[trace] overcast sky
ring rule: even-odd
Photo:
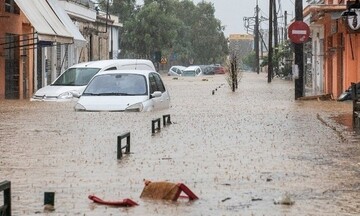
[[[216,18],[220,20],[223,26],[225,26],[225,36],[229,36],[229,34],[243,33],[247,33],[244,27],[243,17],[254,17],[255,13],[256,0],[205,0],[206,2],[210,2],[214,4],[215,10],[215,14]],[[294,4],[295,0],[276,0],[277,4],[277,7],[281,6],[281,11],[278,13],[283,15],[285,10],[288,12],[288,23],[294,16],[294,12],[295,8]],[[258,0],[260,11],[261,9],[260,15],[268,19],[269,9],[268,4],[269,0]],[[263,28],[267,28],[268,24],[268,21],[264,21],[262,25]],[[203,0],[192,0],[196,4]],[[279,20],[279,26],[285,22],[283,20]],[[305,0],[303,0],[303,8],[307,5]],[[142,2],[141,0],[138,0],[138,4]]]
[[[256,0],[204,0],[207,2],[213,2],[215,9],[215,15],[222,23],[225,27],[225,36],[228,36],[230,34],[243,33],[247,33],[245,28],[243,20],[244,17],[254,17],[255,15]],[[276,0],[277,7],[281,6],[279,13],[279,16],[284,14],[284,10],[288,12],[288,23],[294,16],[295,7],[294,4],[295,0]],[[261,11],[260,15],[268,19],[269,11],[269,0],[258,0],[259,7]],[[268,21],[264,21],[262,25],[263,28],[267,28],[268,24]],[[279,26],[285,23],[281,17],[279,21]],[[307,6],[306,0],[303,0],[303,7]],[[201,0],[192,0],[196,3],[203,1]]]

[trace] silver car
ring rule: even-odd
[[[168,72],[168,76],[181,76],[183,72],[186,67],[177,65],[176,66],[172,66],[169,70]]]

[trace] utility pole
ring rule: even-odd
[[[276,57],[278,53],[278,38],[279,40],[278,33],[278,26],[277,13],[277,9],[276,0],[273,0],[273,11],[274,11],[273,15],[274,21],[273,20],[274,30],[274,46],[275,50],[274,51]],[[279,65],[278,61],[276,61],[274,62],[274,66],[276,73],[277,75],[279,71],[278,72]]]
[[[260,70],[260,64],[259,66],[260,61],[259,56],[259,13],[258,0],[256,2],[256,8],[255,27],[255,36],[254,40],[255,44],[254,43],[255,52],[256,70],[257,74],[259,74]]]
[[[285,11],[284,14],[284,41],[288,40],[287,39],[287,11]]]
[[[304,96],[304,75],[303,77],[304,71],[304,62],[303,57],[304,59],[303,52],[303,43],[297,44],[299,43],[295,43],[294,45],[295,55],[295,63],[298,67],[298,77],[295,81],[295,100],[299,98]],[[302,0],[295,0],[295,20],[298,21],[303,21],[303,5]]]
[[[271,83],[272,78],[273,74],[273,59],[272,61],[273,55],[273,50],[272,46],[273,36],[273,12],[274,12],[273,8],[274,4],[273,5],[273,0],[269,0],[269,33],[268,50],[268,83]]]

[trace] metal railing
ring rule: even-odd
[[[61,0],[63,1],[72,2],[76,4],[84,6],[88,8],[93,9],[95,8],[95,3],[93,1],[89,0]]]
[[[125,154],[130,154],[130,132],[128,132],[123,134],[119,136],[118,135],[117,142],[117,159],[121,159],[123,154],[122,151],[124,148],[125,150]],[[126,145],[124,146],[122,146],[121,142],[125,137],[126,139]]]

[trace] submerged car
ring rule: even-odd
[[[200,66],[190,66],[188,67],[183,71],[182,76],[198,76],[203,75],[202,68],[201,70]]]
[[[158,73],[153,70],[114,70],[112,71],[108,71],[100,72],[93,77],[82,94],[74,107],[75,111],[128,111],[137,112],[159,110],[169,108],[170,104],[170,96],[165,86],[159,73]]]
[[[177,65],[178,66],[174,66],[170,67],[170,68],[168,72],[168,76],[181,76],[183,72],[186,67]]]
[[[53,83],[38,90],[37,90],[33,96],[30,100],[33,101],[68,101],[78,97],[81,95],[91,78],[96,74],[102,71],[115,70],[137,69],[144,70],[155,70],[154,64],[150,60],[142,59],[118,59],[116,60],[104,60],[88,62],[77,64],[70,67],[57,78]]]
[[[222,66],[218,65],[214,65],[213,68],[214,74],[225,74],[226,72],[226,68]]]

